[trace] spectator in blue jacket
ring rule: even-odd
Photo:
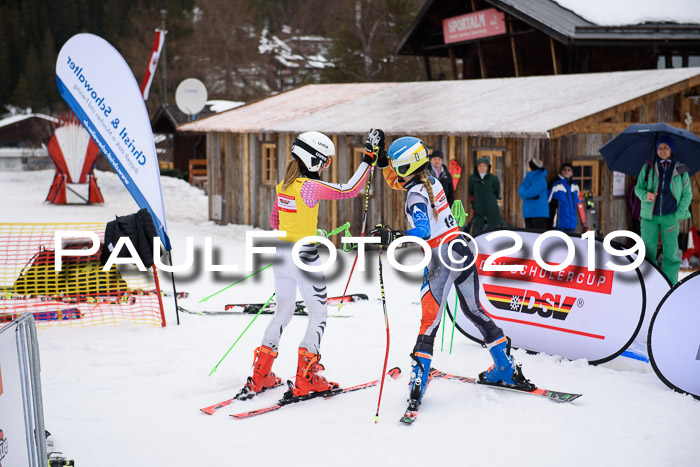
[[[577,210],[583,214],[581,193],[578,184],[572,180],[573,170],[572,164],[564,163],[561,167],[558,178],[552,184],[549,193],[550,220],[554,229],[569,233],[575,233],[578,225]],[[581,218],[582,224],[585,224],[585,218]]]
[[[549,214],[547,186],[546,176],[547,172],[539,158],[534,158],[529,161],[530,170],[525,176],[519,187],[518,191],[522,201],[523,216],[526,228],[539,230],[543,231],[547,229],[547,222]]]

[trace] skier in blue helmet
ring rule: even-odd
[[[389,146],[388,154],[384,149],[379,152],[378,167],[382,167],[385,179],[391,188],[408,191],[404,210],[411,228],[407,231],[395,230],[386,225],[377,225],[370,233],[381,238],[381,244],[386,245],[398,237],[409,235],[426,240],[432,250],[431,261],[425,269],[421,293],[422,316],[419,334],[411,356],[413,360],[407,414],[418,409],[427,385],[435,339],[441,318],[440,311],[453,284],[456,289],[462,311],[481,333],[495,364],[478,376],[482,383],[532,390],[536,387],[524,377],[521,369],[510,354],[510,341],[482,308],[479,299],[479,283],[476,267],[472,265],[465,270],[460,270],[463,264],[473,263],[473,254],[465,241],[460,240],[459,229],[447,203],[444,190],[440,183],[425,170],[429,164],[428,152],[423,142],[417,138],[408,136],[397,139]],[[444,267],[439,258],[452,268]]]

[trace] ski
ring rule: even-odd
[[[229,405],[237,400],[246,400],[250,399],[259,394],[266,391],[266,390],[275,388],[280,386],[283,384],[281,380],[280,382],[269,388],[263,389],[260,393],[250,392],[246,391],[246,387],[242,388],[235,396],[231,398],[205,408],[199,410],[206,414],[213,415],[217,411]]]
[[[409,394],[408,406],[404,414],[399,421],[402,423],[410,425],[417,419],[420,402],[416,399],[422,397],[418,394],[414,395],[413,393]],[[433,378],[433,371],[431,370],[428,375],[428,379],[426,385],[426,390]]]
[[[247,312],[241,309],[235,310],[234,308],[227,311],[203,310],[190,310],[178,305],[178,311],[182,313],[203,316],[218,316],[237,315],[248,314]],[[332,314],[330,313],[326,316],[334,318],[349,318],[353,316],[349,314]],[[309,316],[305,309],[301,311],[295,311],[294,315],[301,316]],[[261,314],[270,314],[274,311],[274,307],[270,312],[269,309],[264,310]]]
[[[342,394],[348,393],[373,387],[379,384],[379,379],[365,383],[345,388],[337,388],[332,390],[314,393],[304,396],[290,396],[292,390],[294,386],[290,380],[287,383],[290,389],[283,398],[279,400],[276,404],[266,407],[237,414],[231,414],[231,417],[238,419],[244,419],[281,409],[283,407],[296,403],[322,397],[327,399]],[[387,374],[394,379],[398,378],[401,372],[400,368],[396,367],[388,371]]]
[[[418,414],[418,406],[413,404],[414,403],[410,403],[404,414],[399,421],[405,424],[411,425],[417,418]]]
[[[262,302],[257,304],[229,304],[225,305],[224,312],[237,313],[257,314],[264,305]],[[308,315],[305,305],[303,301],[297,301],[295,305],[294,315]],[[260,314],[273,314],[276,309],[276,302],[273,301],[269,303],[267,307]]]
[[[484,386],[496,389],[500,389],[527,394],[544,397],[550,400],[563,403],[570,402],[582,396],[582,394],[569,393],[538,388],[531,390],[521,389],[494,384],[484,383],[474,378],[448,374],[432,368],[429,373],[428,384],[434,379],[456,380],[462,382]],[[409,404],[404,414],[399,421],[402,423],[410,425],[417,419],[419,405],[409,399]]]
[[[345,304],[350,303],[361,301],[367,301],[369,297],[365,294],[348,294],[348,295],[333,297],[329,297],[327,300],[328,305],[334,305],[341,306]]]
[[[63,309],[47,311],[43,311],[31,312],[35,320],[40,321],[58,321],[79,319],[83,316],[78,308],[66,308],[68,309]],[[26,311],[13,313],[0,313],[0,323],[5,322],[9,322],[23,315]]]
[[[369,300],[367,294],[350,294],[343,296],[331,297],[327,298],[327,304],[335,306],[337,305]],[[229,311],[242,308],[244,313],[256,314],[264,305],[264,303],[260,303],[256,304],[227,304],[225,307],[225,311]],[[307,315],[305,304],[303,300],[296,302],[295,314]],[[276,302],[271,302],[268,307],[268,308],[263,311],[264,314],[273,313],[276,306]]]
[[[567,403],[572,401],[582,396],[582,394],[571,393],[538,388],[532,390],[520,389],[496,384],[482,383],[478,379],[450,374],[445,373],[435,369],[430,369],[430,379],[437,378],[451,380],[456,380],[462,382],[498,389],[533,395],[543,397],[556,402]]]

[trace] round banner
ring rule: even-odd
[[[650,323],[656,309],[664,297],[672,289],[672,284],[659,268],[651,262],[645,260],[640,266],[639,270],[642,276],[645,288],[646,296],[646,302],[644,319],[641,327],[634,341],[630,346],[622,355],[628,357],[647,362],[649,361],[648,356],[647,343]]]
[[[516,229],[508,229],[484,233],[477,237],[476,265],[479,276],[479,298],[484,310],[511,339],[514,347],[575,359],[583,358],[594,364],[605,362],[622,353],[634,339],[642,324],[645,308],[645,289],[640,271],[631,267],[632,259],[611,248],[607,252],[603,242],[590,238],[583,238],[551,231],[543,233]],[[456,312],[457,328],[469,338],[481,343],[483,337],[462,312]],[[518,266],[520,270],[516,272],[492,270],[498,267]],[[448,304],[454,304],[454,293],[448,300]],[[625,267],[631,270],[625,272],[617,270]]]
[[[679,282],[663,299],[655,312],[650,325],[648,342],[649,358],[653,368],[660,379],[668,386],[674,390],[689,394],[700,400],[700,314],[696,305],[697,293],[700,288],[700,271]]]

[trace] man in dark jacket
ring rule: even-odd
[[[572,179],[573,171],[572,164],[565,163],[561,166],[558,178],[553,182],[549,191],[550,223],[556,229],[568,233],[575,233],[578,225],[578,217],[577,210],[583,216],[581,220],[585,232],[585,216],[579,207],[582,203],[582,196],[578,184]]]
[[[472,222],[472,235],[476,236],[487,228],[503,226],[503,222],[497,202],[501,195],[501,190],[500,183],[497,177],[490,172],[491,169],[490,160],[487,156],[477,159],[474,171],[470,176],[468,182],[468,193],[472,202],[472,208],[474,212],[474,216]]]
[[[430,157],[430,174],[437,179],[443,187],[449,206],[451,207],[453,203],[455,194],[454,191],[453,179],[447,168],[443,163],[443,153],[439,150],[434,150]]]

